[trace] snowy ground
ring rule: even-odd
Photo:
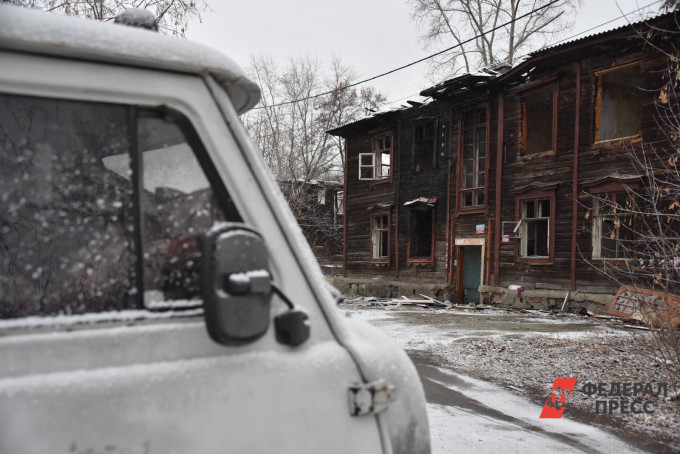
[[[666,381],[661,368],[644,354],[636,340],[644,334],[636,332],[634,336],[612,323],[568,314],[560,317],[495,310],[433,310],[420,308],[370,307],[361,302],[345,305],[349,316],[364,319],[381,328],[399,342],[416,361],[438,366],[426,380],[433,384],[444,386],[454,393],[461,393],[476,403],[471,407],[435,402],[428,396],[433,453],[468,452],[557,452],[680,452],[680,404],[654,399],[654,415],[597,415],[595,409],[596,396],[589,397],[580,391],[585,383],[639,382],[656,384]],[[538,419],[555,378],[577,378],[576,390],[569,398],[563,419]],[[488,414],[477,409],[490,409]]]

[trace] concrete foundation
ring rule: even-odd
[[[400,298],[404,296],[411,298],[416,298],[420,295],[426,295],[443,302],[447,300],[456,301],[455,287],[450,284],[400,280],[390,280],[381,278],[343,277],[337,277],[327,276],[328,281],[346,295],[351,296],[370,296],[378,298]],[[567,290],[555,289],[536,289],[512,290],[506,287],[483,285],[479,289],[481,303],[497,307],[545,310],[560,310],[564,303]],[[565,310],[570,309],[574,310],[582,307],[593,313],[606,313],[615,293],[596,293],[575,290],[570,291]]]
[[[411,298],[418,298],[421,294],[429,296],[443,302],[448,299],[452,301],[454,297],[453,288],[448,284],[419,282],[417,281],[400,281],[370,278],[352,277],[335,277],[327,276],[328,281],[346,295],[351,296],[371,296],[379,298],[400,298],[404,296]]]

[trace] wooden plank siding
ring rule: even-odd
[[[655,98],[661,85],[661,71],[667,66],[667,57],[644,42],[633,28],[622,28],[536,52],[527,60],[503,73],[490,76],[480,73],[457,77],[422,92],[434,98],[430,102],[375,116],[330,132],[346,138],[345,243],[346,274],[448,284],[448,290],[455,290],[461,275],[453,266],[459,252],[456,241],[473,240],[473,245],[485,244],[483,284],[506,289],[511,283],[537,289],[578,290],[607,294],[619,286],[593,270],[593,243],[592,196],[587,193],[589,185],[615,175],[631,175],[635,173],[629,154],[631,148],[640,154],[644,145],[660,138],[661,133],[655,119]],[[598,142],[598,92],[602,73],[632,65],[639,69],[641,94],[640,117],[640,135]],[[464,113],[486,105],[486,182],[484,207],[462,207],[459,179],[462,174],[461,148],[461,118]],[[551,206],[549,254],[522,258],[520,238],[502,242],[503,222],[517,222],[521,217],[522,198],[532,194],[550,196]],[[434,262],[417,266],[408,260],[408,249],[411,207],[404,204],[419,198],[434,199]],[[386,130],[393,133],[392,182],[380,183],[359,180],[359,153],[371,153],[371,139]],[[371,259],[370,209],[379,203],[389,205],[391,230],[390,263],[375,264]],[[429,119],[436,122],[433,168],[417,169],[415,165],[416,127]],[[526,142],[530,131],[528,104],[538,97],[552,100],[553,125],[541,126],[543,133],[551,132],[550,140],[542,135],[537,142]],[[479,224],[485,225],[484,233],[476,233]],[[533,150],[537,144],[551,149]],[[544,94],[552,87],[552,98]],[[672,14],[661,19],[673,21]]]
[[[451,129],[451,113],[450,104],[436,101],[432,103],[404,111],[401,122],[400,155],[401,171],[399,175],[399,192],[398,196],[399,214],[399,251],[401,275],[418,277],[421,281],[435,281],[444,282],[446,278],[446,250],[447,188],[450,153]],[[409,240],[409,218],[412,210],[403,204],[421,197],[437,199],[434,208],[434,261],[433,265],[417,266],[408,263],[407,247]],[[434,145],[435,163],[432,169],[417,171],[414,167],[415,140],[414,136],[415,128],[424,121],[435,121],[435,141]]]

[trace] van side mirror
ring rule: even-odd
[[[209,335],[216,342],[223,345],[236,346],[253,342],[265,334],[269,326],[272,295],[272,284],[268,264],[268,256],[264,241],[260,234],[251,228],[239,223],[222,223],[210,230],[204,237],[203,246],[202,292],[204,308],[204,314]]]

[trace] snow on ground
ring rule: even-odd
[[[501,404],[514,417],[537,424],[548,432],[578,434],[593,445],[593,452],[638,452],[594,425],[631,437],[663,442],[661,451],[680,452],[680,406],[677,401],[667,402],[660,398],[654,401],[655,413],[651,415],[595,415],[595,401],[600,397],[587,395],[580,391],[585,383],[667,383],[661,367],[649,358],[639,342],[644,333],[629,333],[610,322],[568,314],[556,317],[497,310],[476,311],[412,308],[369,308],[358,305],[347,306],[349,316],[363,319],[381,328],[410,353],[436,359],[437,363],[475,386],[464,393],[497,410]],[[463,452],[512,452],[553,451],[561,442],[539,433],[515,431],[512,423],[490,419],[457,407],[428,404],[434,453]],[[565,418],[552,421],[538,418],[543,401],[548,398],[554,378],[577,377],[575,392],[569,397],[566,413],[588,423],[584,424]],[[453,381],[444,385],[454,389]]]

